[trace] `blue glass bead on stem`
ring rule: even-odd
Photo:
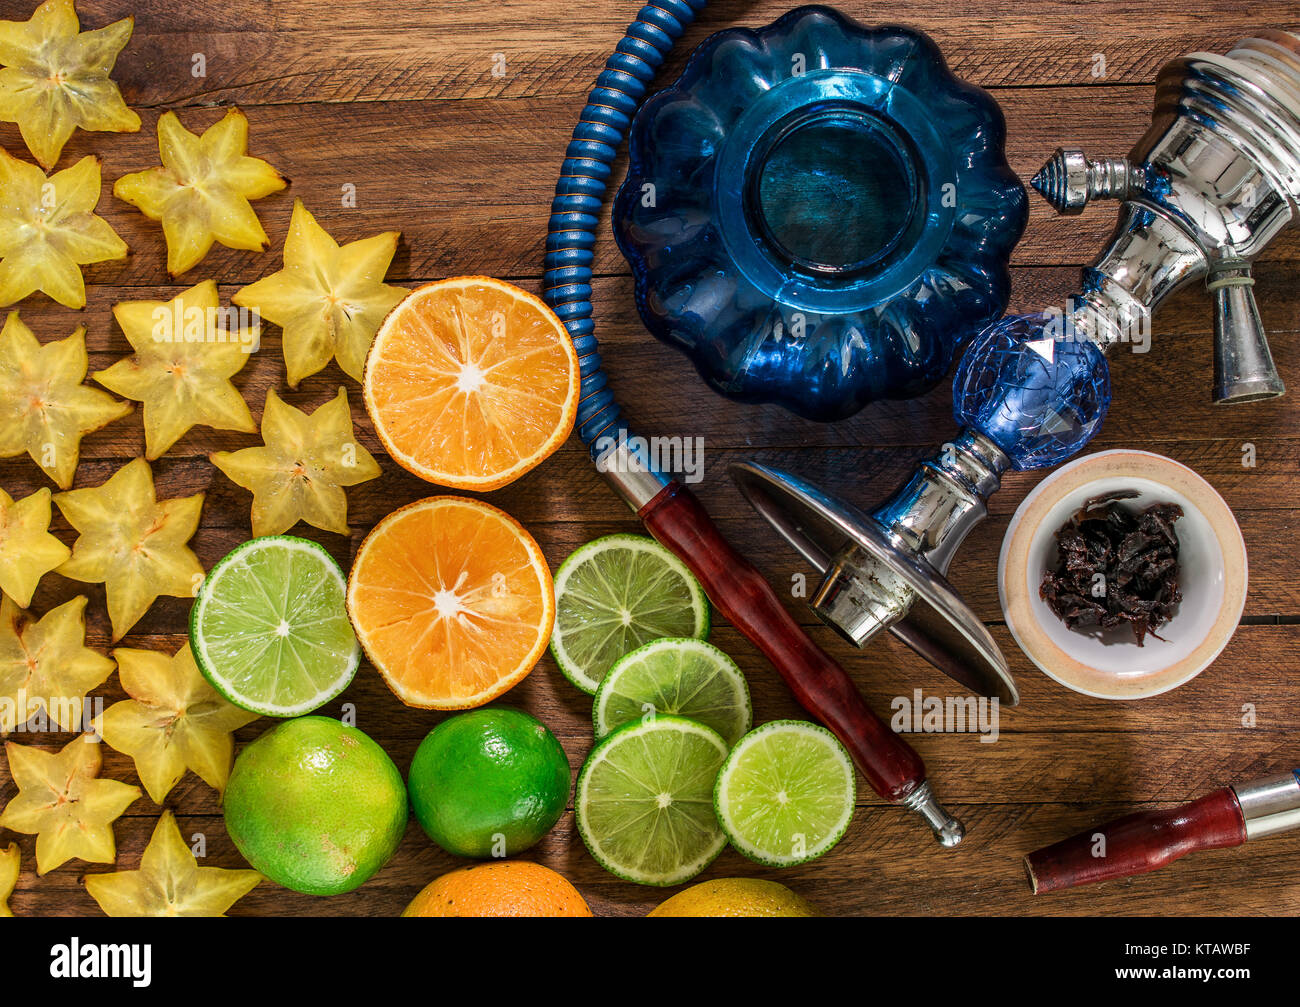
[[[1007,317],[984,330],[971,343],[962,358],[954,378],[954,416],[960,425],[976,430],[997,444],[1018,470],[1052,467],[1077,452],[1098,432],[1110,404],[1109,368],[1102,348],[1073,325],[1070,316],[1049,312]]]

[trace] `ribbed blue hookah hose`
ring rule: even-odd
[[[544,263],[543,297],[568,330],[580,360],[581,390],[576,422],[579,436],[595,456],[602,438],[615,436],[626,426],[602,368],[592,313],[592,265],[599,217],[613,162],[646,89],[678,38],[707,4],[707,0],[662,0],[642,7],[597,79],[568,144],[551,208]]]

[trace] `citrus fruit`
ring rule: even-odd
[[[390,688],[407,705],[424,708],[463,709],[483,705],[521,681],[541,657],[552,629],[555,608],[551,574],[537,543],[517,521],[496,507],[471,499],[446,496],[415,501],[385,517],[368,535],[357,552],[347,586],[347,607],[361,645]]]
[[[390,457],[415,474],[437,484],[458,489],[491,490],[510,483],[543,461],[565,440],[574,426],[580,385],[579,364],[569,336],[559,319],[540,299],[508,283],[479,275],[441,280],[414,289],[392,309],[379,328],[366,360],[363,384],[365,406]]]
[[[830,731],[808,722],[793,720],[772,721],[750,732],[735,745],[716,779],[715,800],[717,818],[734,848],[750,859],[771,866],[788,866],[814,860],[832,848],[842,837],[853,815],[856,795],[855,769],[846,751]]]
[[[822,914],[816,907],[784,885],[773,881],[749,878],[724,878],[699,883],[672,896],[649,913],[648,917],[818,917]]]
[[[444,850],[463,857],[488,858],[514,855],[531,847],[552,828],[566,807],[571,776],[567,757],[555,736],[536,717],[510,708],[491,708],[455,715],[434,728],[419,745],[409,771],[409,792],[413,812],[429,837]]]
[[[563,877],[547,867],[526,861],[505,861],[464,867],[441,876],[422,890],[402,913],[402,917],[591,917],[592,913],[579,892]]]
[[[666,638],[653,641],[618,660],[600,683],[593,707],[594,736],[599,739],[623,724],[649,715],[674,714],[701,722],[717,731],[732,746],[752,725],[752,710],[747,682],[734,661],[713,644],[690,638]]]
[[[248,863],[279,885],[307,894],[330,895],[355,890],[390,860],[402,837],[408,818],[407,794],[400,773],[383,749],[362,731],[328,718],[313,716],[289,720],[264,733],[240,752],[232,770],[223,801],[227,831]]]
[[[595,859],[612,874],[641,884],[665,886],[683,883],[703,871],[727,844],[713,811],[712,792],[716,775],[727,755],[727,742],[713,729],[679,716],[659,716],[650,720],[624,725],[595,745],[579,775],[575,800],[576,818],[580,835]]]
[[[686,566],[673,553],[648,536],[616,534],[594,540],[576,550],[561,564],[555,579],[557,615],[550,649],[563,674],[577,687],[593,695],[603,677],[619,658],[655,639],[666,637],[706,638],[709,631],[709,605],[702,588]]]
[[[351,683],[360,661],[360,650],[344,604],[345,579],[341,570],[324,548],[312,541],[287,535],[255,538],[235,548],[214,566],[202,582],[190,614],[190,644],[200,671],[219,693],[241,708],[267,716],[290,717],[310,712],[341,693]]]

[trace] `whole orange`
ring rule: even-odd
[[[589,917],[593,915],[579,892],[563,877],[549,868],[528,861],[514,860],[475,865],[453,871],[438,878],[423,889],[401,914],[405,917]]]

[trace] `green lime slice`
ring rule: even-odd
[[[843,835],[853,815],[856,796],[855,769],[848,754],[830,731],[805,721],[786,720],[770,722],[748,733],[736,744],[718,776],[715,791],[715,807],[719,821],[733,847],[748,858],[770,866],[791,866],[816,859],[832,848]]]
[[[686,566],[670,551],[647,536],[618,534],[599,538],[577,549],[561,565],[555,577],[556,617],[550,644],[551,652],[564,675],[581,690],[594,695],[602,678],[619,658],[653,640],[664,637],[706,638],[709,630],[709,606],[704,591]]]
[[[582,839],[597,862],[620,878],[646,885],[669,886],[689,880],[705,869],[726,846],[726,838],[718,826],[711,799],[716,775],[727,754],[727,743],[712,729],[688,719],[674,716],[660,716],[618,728],[593,748],[578,777],[575,797],[576,821]]]
[[[726,654],[711,643],[689,638],[665,638],[649,643],[618,660],[599,684],[593,708],[594,735],[599,740],[624,723],[659,714],[681,715],[715,729],[731,746],[752,726],[752,708],[747,683],[738,665]]]
[[[202,582],[190,615],[190,638],[194,657],[205,678],[231,702],[247,710],[268,716],[293,717],[308,713],[339,694],[351,683],[360,662],[360,649],[345,610],[345,578],[338,565],[322,546],[305,539],[284,535],[255,538],[235,548],[214,566]]]

